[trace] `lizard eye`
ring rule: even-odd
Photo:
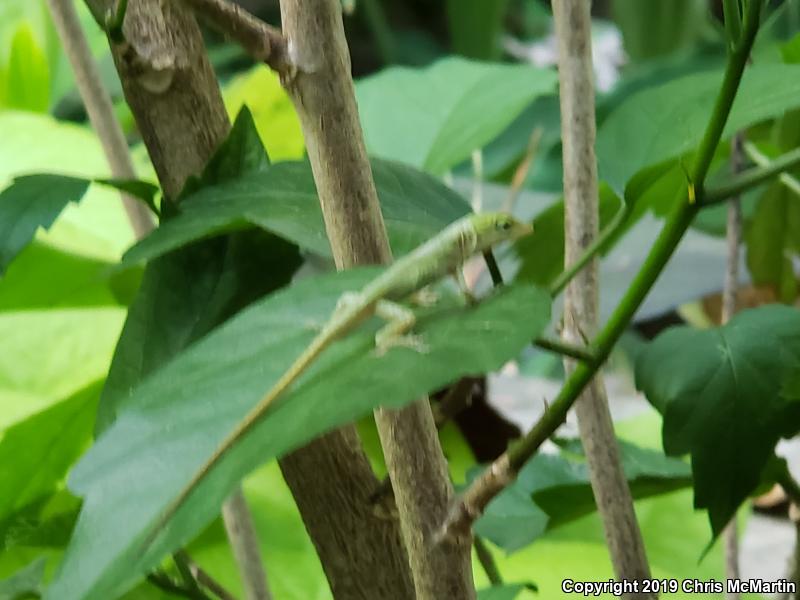
[[[508,220],[504,219],[499,221],[498,220],[497,226],[499,229],[504,230],[509,230],[511,227],[511,222]]]

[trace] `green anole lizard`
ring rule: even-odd
[[[162,514],[147,546],[180,508],[196,486],[211,470],[265,415],[273,404],[290,385],[294,383],[326,348],[373,315],[377,315],[387,320],[387,324],[377,332],[375,340],[379,352],[397,344],[419,347],[415,338],[403,335],[415,325],[414,312],[394,301],[402,300],[448,274],[456,274],[469,257],[489,249],[499,242],[516,239],[532,232],[532,226],[520,222],[505,213],[485,213],[466,216],[451,224],[436,236],[395,262],[358,292],[348,292],[341,296],[328,322],[289,368],[226,438]]]

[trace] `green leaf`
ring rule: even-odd
[[[181,193],[182,199],[203,188],[228,182],[247,175],[253,175],[267,171],[270,166],[270,160],[260,138],[248,106],[243,106],[237,116],[229,134],[205,166],[200,177],[190,177]]]
[[[0,192],[0,276],[5,271],[11,261],[31,240],[39,227],[49,228],[62,211],[69,201],[79,202],[88,188],[88,181],[71,177],[55,175],[32,175],[16,178],[11,186]]]
[[[623,36],[625,50],[629,57],[635,61],[640,61],[666,55],[688,47],[698,41],[707,23],[708,6],[704,0],[651,0],[645,4],[638,0],[613,0],[612,5],[614,19]]]
[[[47,559],[44,557],[40,557],[32,562],[27,566],[9,578],[0,582],[0,600],[27,600],[40,597]]]
[[[84,257],[58,250],[34,240],[16,257],[0,280],[0,312],[6,311],[46,309],[69,307],[109,306],[128,304],[131,295],[129,290],[137,287],[141,276],[141,268],[117,270],[112,263]]]
[[[516,482],[489,504],[485,513],[477,522],[474,530],[508,552],[519,550],[528,545],[543,534],[545,530],[561,526],[596,510],[587,465],[583,459],[576,459],[574,453],[583,454],[579,439],[565,443],[565,451],[558,455],[538,454],[523,467]],[[622,466],[634,498],[638,499],[673,491],[691,484],[690,467],[681,460],[665,457],[662,453],[641,448],[627,442],[619,441]]]
[[[474,62],[452,56],[423,69],[393,67],[358,82],[356,91],[367,146],[370,153],[384,158],[401,161],[439,176],[497,137],[536,97],[554,93],[557,77],[554,71],[519,65]]]
[[[278,75],[262,64],[249,71],[236,76],[223,88],[224,99],[231,120],[238,114],[243,106],[247,106],[251,111],[259,134],[272,160],[289,160],[302,158],[304,151],[304,143],[299,119],[290,99],[281,84]]]
[[[205,240],[158,259],[147,266],[140,291],[132,305],[111,366],[98,411],[97,431],[103,431],[115,418],[120,406],[144,377],[248,304],[288,283],[302,261],[296,246],[264,231],[250,229],[219,238]],[[259,174],[269,167],[269,161],[248,110],[243,108],[228,137],[217,150],[200,176],[189,181],[184,191],[231,181],[249,174]],[[194,200],[190,193],[183,198],[183,206],[190,207]],[[170,224],[176,217],[164,221]]]
[[[66,398],[104,377],[108,370],[109,361],[123,323],[125,311],[117,306],[86,309],[66,309],[39,311],[0,312],[0,338],[3,350],[0,354],[0,429],[8,428]]]
[[[471,58],[485,60],[498,59],[501,51],[500,38],[503,31],[503,23],[509,0],[447,0],[447,13],[449,29],[453,50],[457,53]]]
[[[146,376],[236,312],[256,299],[287,284],[302,262],[296,247],[274,236],[258,230],[253,230],[232,236],[204,241],[160,258],[148,265],[138,294],[131,307],[116,349],[97,413],[97,431],[101,432],[109,426],[134,389]]]
[[[295,243],[303,249],[325,256],[331,255],[310,165],[306,162],[285,162],[272,165],[268,170],[248,175],[214,186],[202,189],[184,198],[178,215],[166,221],[149,236],[130,249],[123,258],[128,263],[152,259],[193,241],[254,226],[262,228]],[[407,252],[431,237],[445,226],[469,212],[469,206],[462,197],[429,175],[399,164],[376,160],[371,164],[392,248],[397,256]]]
[[[510,286],[475,306],[454,305],[452,300],[422,316],[416,329],[430,349],[425,355],[406,348],[396,348],[379,357],[374,351],[375,320],[333,345],[249,434],[236,446],[196,489],[168,525],[145,551],[143,542],[151,536],[158,517],[225,437],[299,354],[328,319],[341,293],[362,287],[380,270],[363,269],[303,280],[241,312],[150,377],[135,390],[121,415],[73,471],[69,486],[85,499],[84,509],[59,574],[48,593],[48,598],[106,598],[127,588],[171,550],[186,542],[216,514],[220,505],[236,483],[257,465],[294,449],[326,431],[356,419],[378,406],[398,407],[461,376],[495,370],[520,351],[549,321],[549,295],[528,286]]]
[[[5,430],[0,441],[0,489],[5,490],[0,499],[0,520],[23,507],[53,492],[63,480],[69,468],[89,444],[94,421],[94,413],[102,382],[95,382],[67,399],[52,406]]]
[[[610,115],[598,132],[597,147],[600,175],[619,195],[631,200],[630,187],[636,184],[636,175],[647,167],[673,160],[695,148],[700,141],[722,78],[721,73],[714,72],[691,75],[636,93]],[[800,106],[800,65],[764,64],[746,69],[725,129],[724,137],[760,121],[780,115],[786,110]]]
[[[66,491],[62,489],[19,510],[0,522],[0,551],[9,552],[15,549],[23,550],[33,548],[44,549],[49,548],[62,549],[66,547],[79,514],[80,501]]]
[[[0,147],[0,186],[7,187],[15,176],[58,170],[62,174],[88,178],[108,174],[108,165],[98,140],[90,129],[72,123],[60,122],[47,115],[13,111],[0,112],[0,129],[2,136]],[[116,191],[92,185],[80,204],[68,206],[51,229],[38,235],[40,241],[78,255],[116,262],[133,239],[131,226]],[[44,5],[37,3],[38,11],[47,16]],[[103,43],[107,52],[107,42],[103,35]]]
[[[691,453],[696,506],[708,510],[714,537],[724,528],[740,504],[758,485],[762,470],[772,455],[777,441],[800,431],[800,404],[779,395],[786,374],[800,362],[800,311],[782,306],[767,306],[742,312],[724,326],[707,330],[678,327],[663,333],[642,352],[636,364],[636,384],[664,417],[662,436],[665,450],[670,456]]]
[[[44,113],[48,111],[50,102],[50,77],[47,59],[37,44],[33,33],[30,27],[25,22],[17,30],[13,38],[7,71],[6,107]]]
[[[158,186],[150,182],[134,179],[128,180],[124,179],[103,178],[99,179],[95,179],[94,182],[116,189],[144,203],[155,215],[159,215],[160,212],[156,204],[156,197],[160,190]]]
[[[796,194],[783,185],[780,181],[773,182],[759,200],[752,220],[748,227],[745,238],[747,246],[747,265],[756,285],[771,286],[783,302],[792,302],[797,294],[797,283],[793,265],[792,256],[800,252],[800,203]]]
[[[504,585],[495,586],[478,590],[477,595],[478,600],[515,600],[521,591],[525,589],[525,584],[506,584]]]

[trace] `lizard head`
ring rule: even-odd
[[[533,232],[532,225],[519,221],[509,214],[498,212],[477,214],[470,216],[475,231],[477,243],[477,250],[483,251],[500,242],[515,240]]]

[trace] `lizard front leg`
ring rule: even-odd
[[[420,337],[407,333],[414,325],[416,321],[416,315],[410,309],[394,302],[386,300],[381,300],[376,303],[375,314],[388,322],[376,333],[375,342],[378,355],[382,355],[392,347],[401,346],[410,348],[420,352],[427,352],[428,348]]]

